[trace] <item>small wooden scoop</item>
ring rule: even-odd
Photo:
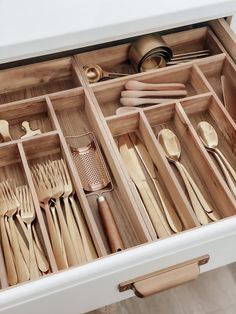
[[[178,90],[160,91],[141,91],[130,90],[126,91],[122,91],[121,93],[121,96],[127,98],[132,98],[149,97],[183,97],[187,95],[187,91],[185,90]]]
[[[157,91],[182,90],[186,88],[185,84],[179,83],[147,83],[141,82],[134,80],[130,80],[125,84],[125,88],[126,90],[145,91]]]

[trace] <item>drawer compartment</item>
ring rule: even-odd
[[[81,85],[75,73],[76,71],[76,66],[72,58],[65,58],[61,59],[43,62],[31,65],[21,66],[17,68],[2,70],[0,77],[0,104],[38,96],[74,88]]]

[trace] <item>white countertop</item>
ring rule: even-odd
[[[232,15],[236,10],[236,0],[141,0],[93,0],[6,0],[0,0],[0,63],[8,62],[51,53],[83,47],[160,30],[198,22],[210,19]]]

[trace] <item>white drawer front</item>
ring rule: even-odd
[[[134,294],[130,291],[124,292],[118,292],[118,286],[121,282],[171,266],[206,254],[210,254],[210,261],[205,266],[201,266],[201,271],[204,272],[236,261],[236,252],[235,248],[236,238],[236,218],[230,218],[214,224],[187,232],[178,235],[170,238],[129,250],[125,252],[104,258],[81,267],[44,278],[35,282],[22,285],[16,288],[8,289],[0,294],[0,307],[2,312],[12,314],[22,313],[27,314],[33,313],[40,314],[44,311],[46,312],[51,311],[63,314],[66,311],[71,314],[76,313],[83,313],[130,297]]]

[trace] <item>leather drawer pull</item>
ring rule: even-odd
[[[119,291],[122,292],[127,290],[132,289],[137,297],[143,298],[157,293],[180,285],[190,281],[196,279],[200,273],[200,266],[205,264],[209,261],[209,257],[210,256],[206,255],[168,268],[150,274],[119,284]]]

